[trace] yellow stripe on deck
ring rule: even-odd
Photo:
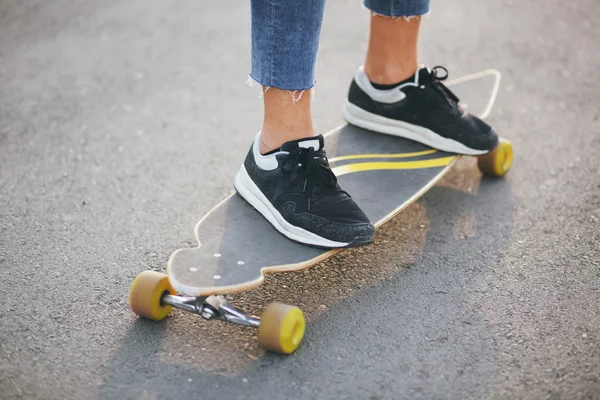
[[[424,160],[414,161],[386,162],[369,162],[349,164],[331,168],[337,177],[351,173],[375,170],[398,170],[419,169],[441,167],[447,166],[456,156],[449,156],[440,158]]]
[[[423,151],[409,153],[389,154],[361,154],[351,155],[336,157],[329,159],[330,164],[331,163],[339,161],[355,159],[365,159],[388,158],[404,158],[413,157],[432,154],[437,152],[437,150],[432,149]]]

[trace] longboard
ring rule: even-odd
[[[192,296],[204,296],[225,294],[250,290],[260,285],[267,273],[298,271],[314,265],[336,253],[341,249],[326,250],[306,246],[293,241],[280,234],[270,223],[238,194],[233,193],[212,209],[196,224],[194,232],[198,247],[177,250],[170,257],[167,268],[169,282],[178,292]],[[436,150],[416,142],[396,137],[368,131],[351,125],[345,125],[325,134],[325,146],[330,164],[342,187],[348,192],[376,226],[380,226],[407,207],[420,197],[445,175],[460,156]],[[476,113],[485,118],[489,114],[498,90],[499,73],[493,69],[457,79],[449,83],[460,97],[464,95],[479,104],[481,109]],[[472,83],[487,77],[495,78],[487,101],[477,100],[477,86]]]
[[[168,262],[166,275],[153,271],[145,271],[138,275],[130,289],[129,303],[136,314],[154,320],[164,319],[173,307],[201,315],[206,320],[216,319],[246,326],[258,328],[258,342],[267,350],[287,354],[296,351],[302,340],[306,323],[300,308],[278,303],[269,304],[259,318],[231,305],[224,296],[229,293],[245,291],[259,286],[267,273],[298,271],[309,267],[340,251],[319,249],[297,243],[280,234],[273,226],[237,194],[233,193],[216,206],[196,224],[194,232],[198,247],[175,250]],[[351,125],[345,125],[326,134],[325,144],[330,164],[340,183],[378,227],[413,203],[445,175],[460,156],[439,151],[412,141],[368,131]],[[493,69],[457,79],[448,84],[458,95],[481,107],[478,111],[469,106],[471,112],[484,118],[489,114],[498,91],[500,74]],[[502,139],[497,148],[484,156],[478,156],[478,166],[482,172],[495,176],[502,176],[509,170],[512,159],[512,144]],[[493,84],[487,102],[479,86],[485,77],[491,77]]]

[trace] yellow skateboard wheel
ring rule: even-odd
[[[258,333],[259,344],[265,349],[274,352],[284,354],[291,354],[298,348],[303,338],[305,329],[305,322],[303,314],[299,308],[279,303],[271,303],[266,308],[261,317]]]
[[[161,299],[164,293],[175,295],[176,292],[169,283],[167,275],[153,271],[144,271],[137,276],[132,285],[130,290],[129,301],[131,309],[139,316],[158,321],[163,319],[168,315],[172,308],[172,306],[162,304]]]
[[[505,139],[500,139],[498,146],[495,149],[488,153],[477,157],[478,161],[478,167],[483,174],[496,177],[504,176],[510,169],[513,159],[513,150],[512,143]]]

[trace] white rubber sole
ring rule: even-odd
[[[364,110],[346,100],[343,113],[345,120],[349,123],[356,126],[370,130],[382,133],[405,138],[419,142],[436,149],[453,153],[469,155],[480,155],[488,153],[488,151],[472,149],[454,140],[443,137],[429,129],[402,121],[391,119],[374,114]]]
[[[286,221],[259,189],[249,176],[243,164],[236,176],[234,185],[238,193],[259,212],[281,233],[290,239],[305,244],[328,248],[347,247],[350,243],[339,242],[328,240],[301,228],[293,225]]]

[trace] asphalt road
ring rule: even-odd
[[[204,320],[176,310],[163,324],[140,320],[130,311],[127,300],[129,284],[144,269],[163,270],[172,250],[193,244],[192,227],[201,216],[232,190],[232,179],[263,116],[257,90],[245,86],[249,65],[249,2],[158,1],[0,0],[0,293],[0,398],[77,399],[161,399],[165,398],[236,399],[461,399],[465,398],[600,399],[600,5],[596,0],[566,1],[458,0],[434,2],[431,17],[422,24],[421,59],[430,65],[445,64],[453,77],[493,66],[503,72],[503,84],[490,122],[515,145],[516,161],[506,180],[482,179],[471,159],[464,159],[441,184],[379,231],[375,245],[346,252],[302,273],[270,276],[260,289],[233,297],[237,304],[257,313],[273,299],[303,307],[308,321],[304,345],[290,357],[266,354],[257,346],[254,330]],[[340,110],[350,80],[366,49],[368,17],[358,1],[328,1],[318,63],[314,116],[319,131],[326,132],[342,123]]]

